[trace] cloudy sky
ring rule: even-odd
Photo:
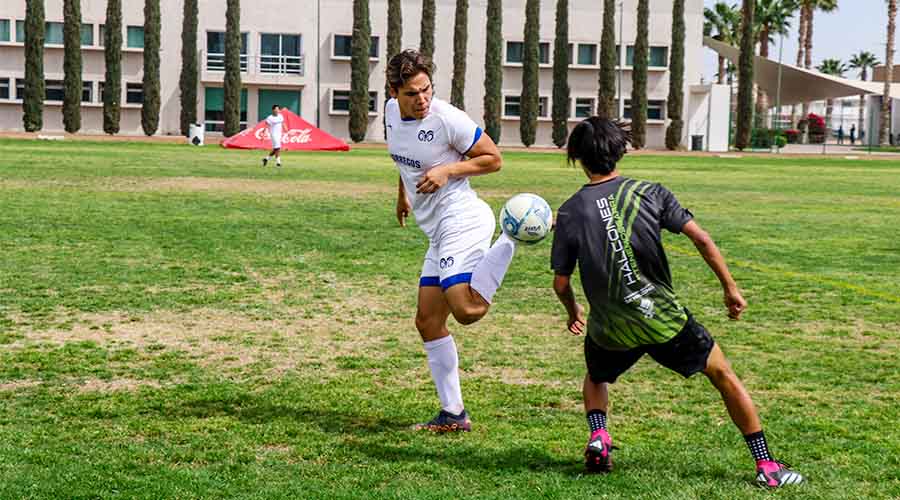
[[[816,12],[814,20],[813,47],[813,66],[828,58],[838,58],[846,63],[852,55],[862,50],[870,51],[883,63],[885,56],[885,48],[887,17],[887,9],[885,0],[838,0],[839,10],[833,13]],[[796,62],[798,42],[797,28],[798,18],[794,17],[790,35],[784,39],[784,61],[791,64]],[[717,71],[716,58],[713,52],[707,49],[705,72],[707,81],[711,80]],[[775,46],[770,48],[770,58],[778,60],[778,38]],[[705,5],[710,7],[717,3],[715,0],[704,0]],[[849,72],[846,76],[850,78],[859,78],[857,72]],[[740,0],[727,0],[729,4],[740,4]]]

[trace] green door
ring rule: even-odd
[[[284,108],[288,109],[299,116],[301,113],[300,104],[301,92],[296,90],[283,90],[259,89],[258,94],[258,119],[261,121],[271,114],[271,109],[273,105],[277,104]]]

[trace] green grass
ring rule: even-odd
[[[259,153],[170,145],[0,141],[0,498],[679,498],[768,498],[752,485],[752,464],[715,391],[702,376],[684,380],[644,359],[612,387],[611,430],[618,445],[615,473],[607,476],[583,475],[580,459],[587,432],[580,404],[581,340],[565,334],[562,313],[550,288],[549,243],[520,249],[489,316],[472,327],[451,326],[460,348],[464,395],[476,429],[466,436],[422,436],[405,429],[438,408],[423,352],[412,322],[417,278],[427,241],[416,227],[398,228],[392,215],[397,173],[382,150],[360,150],[345,154],[287,154],[284,171],[258,168]],[[807,485],[777,493],[780,498],[900,498],[900,340],[900,242],[900,167],[897,163],[835,159],[709,158],[629,156],[620,165],[626,175],[659,181],[672,189],[720,244],[751,306],[742,322],[727,322],[716,280],[685,238],[666,235],[674,281],[683,300],[716,337],[755,398],[774,452],[809,477]],[[502,172],[472,182],[494,209],[514,192],[536,191],[558,207],[584,180],[556,154],[509,153]]]

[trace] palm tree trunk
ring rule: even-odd
[[[881,145],[886,145],[890,144],[889,135],[891,132],[891,106],[892,100],[890,96],[890,92],[893,74],[893,64],[894,50],[897,7],[897,0],[888,0],[888,9],[887,45],[885,62],[886,72],[882,104],[881,117],[881,127],[879,137],[879,141]]]
[[[800,9],[800,17],[798,25],[798,31],[799,35],[797,55],[796,63],[797,67],[802,67],[804,56],[804,45],[807,22],[806,13],[806,7],[802,6]],[[791,119],[792,123],[791,128],[796,129],[798,121],[797,112],[797,106],[796,104],[792,106],[792,115]]]
[[[807,22],[804,45],[804,61],[806,69],[812,69],[812,54],[813,42],[814,20],[814,9],[811,7],[807,7]]]
[[[860,94],[858,122],[857,127],[857,131],[856,133],[858,138],[862,133],[864,124],[865,104],[866,94]],[[863,81],[867,81],[867,67],[863,66],[861,76]]]
[[[757,86],[756,118],[756,122],[763,127],[769,127],[768,116],[768,97],[766,92],[761,87]],[[760,33],[760,56],[764,58],[768,58],[769,52],[769,29],[767,26],[763,26]]]

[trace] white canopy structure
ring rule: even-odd
[[[781,69],[781,83],[780,100],[782,105],[789,105],[807,102],[861,95],[873,95],[882,96],[884,92],[884,84],[879,82],[866,82],[827,75],[817,71],[809,70],[771,60],[760,56],[754,56],[754,82],[758,85],[769,95],[771,105],[775,105],[775,99],[778,92],[778,79],[779,65]],[[706,36],[703,44],[737,66],[740,54],[740,49]],[[900,99],[900,83],[891,85],[890,95],[894,99]]]

